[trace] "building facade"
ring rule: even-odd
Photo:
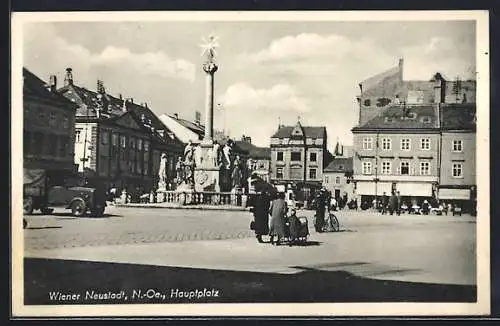
[[[371,201],[385,192],[388,196],[394,191],[399,191],[402,197],[407,201],[428,199],[434,197],[439,178],[439,159],[440,145],[438,111],[436,106],[417,105],[412,107],[393,106],[361,126],[353,127],[355,155],[353,162],[355,189],[357,197],[364,201]]]
[[[65,178],[73,175],[77,172],[74,163],[74,138],[76,105],[56,92],[56,76],[51,76],[49,85],[43,81],[27,69],[23,67],[23,114],[24,118],[23,131],[23,164],[25,168],[46,170],[52,181],[56,183],[63,183]]]
[[[335,157],[332,161],[324,170],[323,175],[323,185],[327,190],[331,192],[333,197],[337,200],[342,197],[346,195],[348,199],[354,198],[355,195],[354,190],[354,184],[352,180],[353,172],[353,157]]]
[[[129,193],[150,191],[156,187],[158,180],[158,173],[161,153],[166,153],[168,161],[168,180],[171,185],[175,176],[175,162],[182,152],[183,145],[168,128],[163,125],[146,104],[136,104],[132,98],[114,97],[106,93],[103,83],[98,80],[96,92],[73,84],[72,70],[68,68],[65,80],[65,85],[57,91],[78,106],[75,127],[75,162],[81,175],[90,183],[102,185],[108,188],[126,189]]]
[[[248,154],[247,163],[245,171],[247,178],[253,173],[255,174],[267,182],[270,182],[271,164],[271,152],[269,147],[263,147],[255,146],[251,141],[251,137],[243,136],[240,141],[236,141],[236,146],[245,150]]]
[[[462,206],[470,209],[477,197],[476,190],[476,125],[475,121],[476,111],[475,105],[467,104],[443,104],[441,107],[441,144],[442,142],[439,192],[438,196],[440,200],[456,202]]]
[[[270,179],[273,184],[280,185],[284,185],[299,192],[298,199],[302,199],[307,200],[317,189],[321,187],[323,179],[323,169],[326,163],[328,153],[327,148],[327,133],[325,127],[318,127],[302,126],[299,121],[295,126],[280,126],[278,130],[271,138],[271,175]]]

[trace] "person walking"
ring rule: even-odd
[[[256,196],[254,206],[253,212],[254,218],[254,231],[258,242],[263,244],[262,236],[269,234],[269,217],[270,199],[270,195],[266,191],[262,191]]]
[[[396,199],[397,197],[396,204],[397,204],[396,211],[397,215],[400,216],[401,214],[402,199],[400,195],[400,193],[398,190],[396,193]]]
[[[285,199],[285,193],[281,191],[278,195],[278,198],[272,201],[269,211],[271,216],[270,237],[270,243],[274,245],[274,237],[277,237],[276,245],[281,245],[284,237],[286,236],[285,229],[287,206]]]
[[[397,208],[398,203],[397,202],[398,200],[395,193],[393,191],[389,200],[389,205],[390,215],[393,215]]]
[[[386,193],[387,192],[383,192],[382,201],[382,215],[385,215],[387,212],[388,205],[389,201],[389,199]]]

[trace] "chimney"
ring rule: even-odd
[[[57,77],[54,75],[50,75],[49,80],[49,84],[50,90],[51,92],[55,92],[57,89]]]
[[[443,88],[442,78],[440,74],[438,72],[435,76],[434,81],[434,103],[443,103],[442,92],[442,86]]]
[[[133,98],[129,98],[130,102],[133,103],[134,103],[134,99]]]
[[[124,101],[123,99],[122,110],[123,112],[127,112],[127,99],[125,99]]]
[[[198,111],[196,111],[195,114],[195,122],[197,125],[201,125],[201,113]]]
[[[148,106],[147,102],[145,102],[140,105],[144,107],[147,108],[148,108]]]
[[[402,58],[400,58],[398,64],[399,69],[400,73],[400,79],[402,82],[403,78],[403,73],[404,59]]]
[[[65,86],[68,86],[73,85],[73,81],[72,68],[68,67],[67,69],[66,67],[66,73],[64,83]]]
[[[179,113],[174,113],[174,115],[175,119],[179,119],[178,114]]]
[[[123,97],[121,93],[117,94],[119,95],[119,99],[122,100],[123,100]]]
[[[97,92],[101,94],[105,94],[105,90],[102,80],[97,80]]]

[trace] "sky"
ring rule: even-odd
[[[58,87],[63,85],[65,68],[72,67],[75,84],[95,90],[98,78],[102,80],[108,93],[115,96],[132,97],[137,104],[145,102],[157,115],[177,113],[182,118],[194,120],[195,111],[200,111],[204,122],[205,92],[205,74],[202,69],[202,38],[214,33],[219,39],[217,51],[218,70],[215,76],[215,128],[227,130],[231,137],[238,139],[243,135],[251,136],[253,144],[266,147],[279,124],[294,125],[299,118],[302,125],[326,126],[328,135],[328,148],[332,151],[338,138],[346,146],[353,144],[350,129],[356,125],[358,114],[356,97],[359,93],[358,83],[378,73],[396,66],[400,58],[404,59],[403,79],[408,80],[429,80],[435,72],[440,72],[447,78],[471,78],[475,70],[475,25],[474,21],[376,22],[253,22],[149,21],[143,22],[33,22],[24,24],[23,65],[42,79],[48,81],[51,74],[58,76]]]

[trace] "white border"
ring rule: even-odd
[[[478,303],[342,303],[274,304],[198,304],[104,305],[54,306],[25,306],[23,302],[23,231],[21,225],[22,214],[12,214],[12,315],[16,317],[58,317],[79,316],[84,317],[107,316],[309,316],[403,316],[484,315],[490,313],[490,270],[489,169],[489,22],[488,11],[387,11],[383,12],[357,11],[335,12],[331,11],[285,12],[153,12],[74,12],[12,13],[12,80],[12,144],[12,212],[21,212],[22,184],[22,150],[23,110],[22,100],[23,24],[28,22],[83,21],[87,22],[160,21],[429,21],[452,20],[476,20],[477,48],[476,64],[477,76],[477,109],[479,113],[477,123],[477,152],[476,156],[477,168],[482,173],[477,173],[478,199],[477,234],[477,275]]]

